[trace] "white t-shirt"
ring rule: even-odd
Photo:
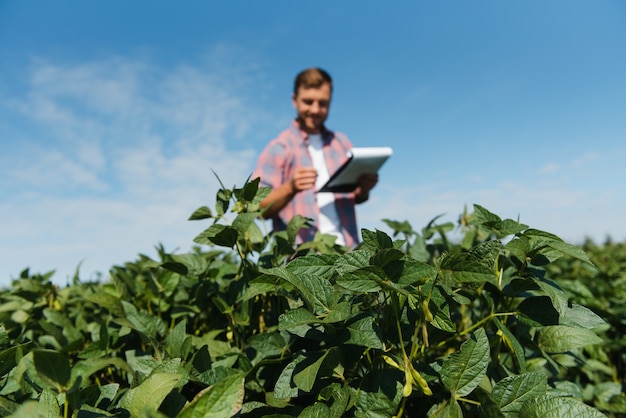
[[[335,200],[333,192],[319,192],[317,195],[317,201],[319,209],[319,229],[321,233],[333,235],[337,237],[336,244],[342,245],[346,245],[344,237],[339,228],[340,223],[334,202]],[[316,182],[316,189],[320,189],[328,180],[330,177],[325,161],[323,153],[323,143],[321,134],[309,134],[309,144],[308,148],[311,156],[314,168],[317,170],[318,176]]]

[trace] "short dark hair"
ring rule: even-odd
[[[330,75],[324,70],[320,68],[314,67],[313,68],[309,68],[302,71],[296,76],[294,84],[294,94],[297,94],[298,90],[301,86],[307,88],[319,88],[322,84],[327,83],[330,85],[332,92],[332,79]]]

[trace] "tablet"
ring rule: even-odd
[[[370,173],[377,173],[387,159],[394,153],[390,147],[361,147],[359,148],[354,148],[348,152],[348,160],[334,173],[323,187],[318,190],[318,192],[328,192],[345,193],[353,191],[357,186],[357,180],[361,174]]]

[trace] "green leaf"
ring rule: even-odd
[[[305,408],[298,416],[298,418],[323,418],[330,417],[331,411],[329,407],[325,404],[318,402]]]
[[[33,361],[38,375],[52,387],[60,391],[63,388],[67,388],[71,375],[71,368],[68,358],[64,355],[56,351],[50,350],[37,350],[33,352]]]
[[[581,400],[584,398],[583,391],[583,387],[577,383],[572,381],[560,381],[552,381],[548,387],[548,394],[554,397],[569,397]],[[619,386],[619,390],[621,393],[621,384],[616,384]],[[600,385],[597,384],[595,393]]]
[[[560,313],[559,324],[568,326],[585,328],[586,329],[594,329],[606,325],[606,322],[598,315],[588,308],[573,302],[564,306],[561,306]]]
[[[509,219],[502,220],[499,216],[489,211],[480,205],[474,204],[474,212],[475,220],[471,224],[480,224],[485,229],[496,235],[497,238],[502,238],[509,235],[517,234],[527,229],[528,226]]]
[[[293,381],[299,389],[305,392],[311,392],[323,364],[328,355],[334,350],[332,349],[321,352],[308,352],[304,353],[305,361],[300,362],[300,367],[305,366],[302,370],[298,371],[293,374]]]
[[[127,325],[150,338],[154,338],[158,335],[164,335],[166,331],[166,326],[160,318],[143,311],[138,311],[134,305],[125,301],[121,301],[126,315]],[[117,322],[122,321],[122,319],[118,319]]]
[[[373,370],[365,376],[356,390],[356,402],[355,406],[357,410],[355,416],[359,417],[378,418],[388,418],[395,415],[399,404],[402,398],[402,391],[404,379],[404,373],[398,370],[392,369],[385,369],[383,370]]]
[[[295,244],[296,238],[300,229],[304,227],[309,227],[311,223],[311,220],[300,215],[295,215],[289,222],[286,229],[289,244],[292,246]]]
[[[282,371],[276,381],[274,389],[274,397],[278,399],[285,399],[298,397],[299,393],[299,390],[297,386],[293,381],[294,372],[301,362],[305,361],[306,357],[300,352]]]
[[[487,229],[491,232],[494,233],[497,238],[503,238],[512,235],[517,234],[527,229],[529,226],[509,219],[499,221],[490,221],[484,222],[482,226]]]
[[[501,221],[501,218],[497,215],[491,212],[482,206],[477,204],[473,204],[474,214],[476,218],[476,222],[480,223]]]
[[[218,224],[214,224],[195,237],[193,241],[199,244],[212,245],[214,244],[220,246],[231,248],[234,246],[238,238],[238,232],[234,227]]]
[[[595,406],[603,410],[607,410],[613,412],[618,412],[622,414],[626,413],[626,396],[623,392],[621,382],[604,382],[599,384],[595,385],[594,394]]]
[[[489,343],[484,329],[481,328],[476,331],[461,345],[460,350],[454,353],[447,359],[443,363],[441,373],[443,384],[456,396],[465,396],[471,393],[478,385],[483,377],[485,376],[490,359],[490,350]]]
[[[256,244],[263,243],[265,238],[264,235],[259,226],[256,222],[252,222],[254,223],[251,223],[247,231],[246,231],[248,239],[251,241],[249,242]]]
[[[343,344],[350,344],[372,348],[377,349],[384,349],[382,338],[382,334],[380,328],[372,316],[367,316],[349,324],[347,327],[350,333],[348,340]]]
[[[242,374],[238,373],[227,377],[222,380],[202,391],[200,395],[179,414],[177,418],[219,418],[235,416],[240,411],[243,404],[245,389],[245,379]]]
[[[202,273],[206,270],[207,266],[207,261],[199,255],[192,253],[186,254],[174,254],[171,256],[173,261],[180,264],[184,265],[187,271],[183,274],[189,274],[198,275]]]
[[[427,240],[431,239],[437,233],[441,236],[443,240],[447,240],[446,239],[445,233],[452,231],[455,227],[454,223],[450,222],[446,222],[441,224],[438,224],[435,222],[445,215],[441,214],[430,220],[426,227],[422,228],[422,233],[423,237]]]
[[[249,283],[249,287],[245,289],[238,302],[243,302],[251,299],[259,295],[264,295],[268,293],[274,292],[281,287],[273,282],[269,283],[264,281],[267,277],[263,279],[261,275],[260,277],[254,280]]]
[[[0,416],[6,417],[11,416],[15,417],[19,417],[21,415],[13,415],[16,410],[20,407],[20,403],[15,402],[11,400],[4,396],[0,396]],[[25,415],[24,416],[30,417],[33,415]],[[47,414],[43,417],[48,418]]]
[[[236,217],[232,223],[232,227],[238,232],[241,237],[244,237],[246,232],[254,221],[260,214],[258,213],[239,213]]]
[[[369,260],[370,260],[372,253],[368,250],[355,250],[342,255],[336,260],[335,265],[336,269],[339,274],[344,274],[366,267],[370,266]]]
[[[144,381],[139,385],[127,391],[120,401],[120,406],[130,412],[131,416],[136,417],[140,416],[144,409],[154,411],[158,410],[160,405],[166,397],[179,383],[183,377],[181,374],[160,373],[153,373]]]
[[[521,237],[513,239],[506,244],[504,248],[508,252],[519,260],[525,264],[528,260],[530,251],[530,243],[529,239]]]
[[[481,243],[472,248],[466,253],[468,260],[470,260],[486,266],[493,270],[497,259],[503,247],[500,241],[486,241],[488,242]]]
[[[518,306],[519,319],[530,326],[537,327],[552,325],[558,325],[559,321],[559,314],[553,305],[552,300],[547,296],[538,296],[534,297],[530,297],[522,301]]]
[[[324,278],[330,280],[334,272],[334,264],[338,256],[329,254],[319,254],[315,255],[309,255],[295,258],[285,267],[297,276],[304,275],[314,275],[320,278]]]
[[[518,340],[508,328],[497,318],[493,318],[493,320],[500,332],[503,340],[506,346],[511,352],[518,368],[519,372],[524,373],[526,370],[526,363],[524,349]]]
[[[99,394],[98,398],[94,404],[95,405],[99,405],[101,401],[106,400],[110,403],[117,396],[120,386],[119,384],[115,383],[99,386]]]
[[[602,326],[606,324],[604,320],[589,309],[570,301],[568,295],[560,289],[554,283],[543,280],[534,280],[551,300],[554,307],[557,311],[559,315],[559,324],[568,326],[592,329]]]
[[[85,382],[86,382],[97,372],[108,367],[112,366],[131,375],[134,371],[122,358],[116,357],[104,357],[102,358],[93,358],[80,361],[73,365],[71,369],[72,380],[76,380],[80,379]]]
[[[463,412],[456,398],[451,398],[438,407],[435,412],[430,410],[429,416],[435,416],[438,418],[463,418]]]
[[[475,261],[466,253],[458,253],[454,254],[445,254],[440,259],[440,270],[444,279],[453,284],[460,283],[482,283],[489,282],[495,284],[497,283],[497,277],[492,266],[488,266]]]
[[[354,271],[347,272],[336,279],[336,284],[350,291],[358,293],[368,293],[380,291],[381,289],[378,283],[380,280],[384,280],[384,272],[378,267],[371,266]]]
[[[88,301],[108,310],[111,314],[117,317],[121,317],[124,316],[124,312],[120,297],[115,295],[110,294],[106,292],[90,292],[84,294],[84,298]]]
[[[405,287],[391,281],[384,270],[377,266],[371,266],[357,271],[346,274],[336,280],[338,284],[345,288],[352,289],[358,292],[370,292],[379,290],[373,285],[375,284],[383,290],[386,290],[398,293],[405,296],[413,295],[414,289],[405,289]],[[350,283],[349,280],[355,281],[355,283]]]
[[[23,353],[23,351],[32,343],[25,343],[21,344],[17,344],[0,352],[0,377],[3,377],[11,371],[15,367],[17,363],[16,356]]]
[[[547,326],[538,330],[538,346],[545,351],[549,353],[559,353],[590,345],[603,343],[603,340],[592,331],[587,329],[576,328],[560,326]]]
[[[580,260],[593,266],[594,265],[582,248],[567,243],[559,240],[560,241],[551,241],[546,244],[554,249],[563,253],[570,256]]]
[[[409,259],[407,260],[403,260],[401,265],[402,269],[397,283],[404,286],[415,285],[421,285],[435,280],[437,272],[435,268],[425,263]]]
[[[265,276],[273,276],[286,281],[292,285],[298,290],[309,307],[315,314],[321,314],[326,313],[330,310],[329,306],[332,300],[333,294],[333,290],[332,286],[328,280],[309,274],[298,276],[292,272],[284,268],[273,268],[266,271]]]
[[[224,188],[217,191],[216,198],[216,208],[217,214],[221,217],[227,211],[230,204],[230,200],[232,196],[232,191]]]
[[[495,401],[493,399],[490,393],[484,389],[479,386],[474,392],[477,398],[480,402],[481,414],[481,418],[507,418]]]
[[[388,249],[383,249],[375,253],[375,255],[371,258],[370,263],[371,265],[383,267],[390,263],[400,260],[406,256],[404,252],[395,248],[386,248]]]
[[[599,411],[579,401],[572,398],[554,397],[547,395],[526,402],[520,410],[519,416],[526,418],[605,418],[605,415]]]
[[[194,211],[188,220],[198,220],[212,218],[213,216],[211,210],[206,206],[202,206]]]
[[[506,377],[498,382],[494,387],[491,395],[493,399],[507,417],[517,417],[521,408],[525,402],[546,394],[547,388],[547,378],[543,373],[527,373]]]
[[[170,261],[167,261],[163,263],[162,262],[161,267],[165,269],[172,272],[177,273],[180,275],[187,275],[189,271],[187,267],[182,263]]]
[[[39,405],[45,405],[47,410],[52,412],[51,416],[55,416],[59,409],[59,402],[57,399],[57,394],[48,389],[44,389],[41,393],[39,397]]]
[[[287,331],[298,336],[303,337],[313,329],[315,325],[319,325],[323,322],[307,309],[303,308],[299,308],[297,309],[289,310],[279,316],[278,330]]]
[[[256,195],[259,190],[260,177],[255,178],[250,181],[247,181],[244,185],[241,196],[240,198],[247,202],[252,202]]]
[[[414,241],[407,254],[414,259],[425,263],[431,261],[431,255],[428,249],[427,243],[423,236],[418,234],[416,236]]]
[[[555,235],[544,231],[533,229],[527,229],[520,237],[520,239],[528,241],[528,249],[527,257],[531,257],[533,265],[544,265],[555,261],[563,256],[563,252],[559,250],[554,249],[552,244],[556,242],[563,242],[562,239]]]
[[[350,407],[353,397],[351,394],[351,389],[347,384],[342,385],[338,383],[334,383],[325,387],[320,390],[320,398],[323,400],[330,401],[330,411],[329,418],[341,418],[345,416],[347,411]]]
[[[249,347],[255,350],[256,354],[254,358],[251,359],[252,364],[255,365],[267,358],[274,357],[278,358],[284,353],[287,345],[285,338],[281,333],[275,331],[273,332],[266,332],[254,335],[249,338],[247,342]]]
[[[181,319],[167,335],[165,339],[165,344],[168,352],[171,357],[176,358],[178,357],[184,360],[187,356],[191,347],[191,336],[187,335],[186,330],[186,321]]]
[[[212,362],[210,354],[208,345],[204,344],[199,348],[197,350],[193,355],[192,364],[195,370],[201,373],[205,372],[211,368]]]
[[[393,248],[393,242],[391,238],[385,233],[379,230],[373,231],[362,229],[361,233],[363,241],[362,245],[374,250],[379,250]]]
[[[429,295],[430,299],[428,306],[434,316],[431,325],[443,331],[450,332],[456,332],[456,327],[450,316],[451,305],[455,302],[445,297],[446,296],[441,286],[434,286],[431,284],[427,284],[422,289],[424,293]]]
[[[333,295],[337,300],[333,302],[328,313],[324,318],[324,324],[331,324],[348,320],[352,315],[352,301],[345,297],[346,296],[344,292],[337,292]]]
[[[414,234],[414,232],[409,222],[407,221],[399,222],[385,218],[381,220],[386,223],[390,228],[394,230],[394,236],[399,233],[404,233],[409,235]]]
[[[316,231],[313,240],[306,241],[302,243],[297,247],[296,251],[303,253],[327,253],[331,252],[335,245],[337,238],[336,236],[329,234],[324,234],[318,231]]]
[[[221,297],[218,295],[211,298],[212,301],[219,311],[220,313],[225,314],[232,314],[233,312],[234,307],[229,303]]]

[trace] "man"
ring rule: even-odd
[[[335,236],[337,244],[353,247],[359,242],[354,205],[368,200],[370,190],[376,185],[378,178],[377,174],[364,174],[359,178],[357,188],[351,193],[322,193],[317,191],[347,159],[347,153],[353,146],[345,135],[328,130],[324,124],[328,116],[333,88],[331,76],[321,68],[310,68],[299,73],[295,80],[292,99],[297,115],[290,128],[282,132],[268,144],[259,157],[253,178],[261,177],[260,185],[272,187],[271,193],[261,202],[261,208],[266,209],[265,217],[273,220],[274,230],[283,230],[292,217],[299,215],[313,219],[314,228],[302,228],[299,233],[299,242],[311,241],[317,231]]]

